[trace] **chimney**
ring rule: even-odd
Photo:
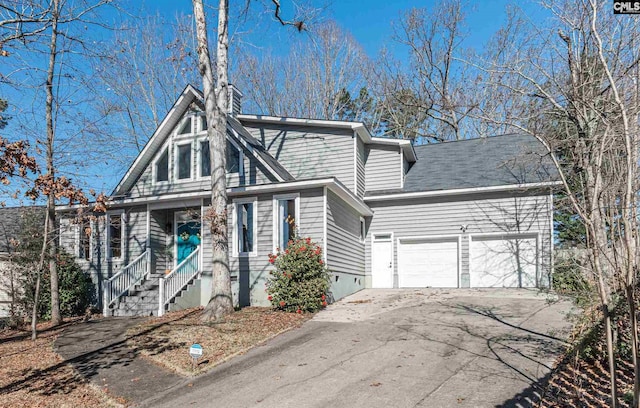
[[[242,98],[243,94],[232,84],[229,84],[229,96],[228,113],[234,116],[242,113],[241,102],[242,104]]]

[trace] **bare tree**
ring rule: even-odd
[[[379,105],[385,124],[385,133],[402,137],[423,137],[430,141],[458,140],[470,137],[469,126],[465,125],[471,121],[471,115],[478,104],[473,97],[474,85],[473,68],[463,61],[468,52],[461,45],[466,36],[464,7],[459,0],[451,2],[445,2],[437,6],[433,10],[421,9],[412,9],[404,14],[399,21],[393,40],[409,52],[409,64],[405,66],[394,59],[393,55],[387,51],[383,52],[378,60],[378,68],[376,73]]]
[[[535,25],[513,12],[493,44],[493,58],[486,70],[488,86],[495,87],[501,107],[483,113],[483,119],[495,124],[531,134],[544,143],[560,172],[567,198],[585,226],[590,268],[598,293],[604,321],[611,386],[611,407],[618,404],[613,316],[615,290],[621,288],[626,295],[632,329],[630,341],[635,372],[634,387],[634,408],[639,405],[638,340],[634,293],[638,268],[637,217],[638,201],[638,165],[637,160],[638,138],[638,73],[640,25],[637,19],[616,19],[604,4],[587,0],[578,2],[563,1],[544,4],[554,18],[544,24]]]
[[[286,55],[274,55],[268,52],[261,55],[243,54],[236,73],[241,86],[253,108],[259,113],[280,116],[313,118],[334,120],[341,119],[347,104],[352,98],[345,98],[346,94],[358,95],[362,89],[366,89],[371,69],[371,63],[357,40],[332,20],[309,28],[305,36],[297,38]],[[354,120],[360,120],[365,113],[361,110],[354,112]]]

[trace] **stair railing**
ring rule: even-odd
[[[151,251],[148,249],[136,258],[129,264],[124,267],[117,273],[109,279],[104,282],[103,289],[103,315],[107,316],[109,312],[109,307],[117,301],[122,295],[128,291],[135,285],[141,282],[145,277],[148,279],[150,275],[151,259]]]
[[[200,273],[200,248],[198,247],[174,269],[169,273],[159,279],[159,303],[158,316],[162,316],[165,311],[165,306],[181,292],[188,284],[192,280]]]

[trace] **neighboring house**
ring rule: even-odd
[[[364,288],[427,287],[546,287],[550,281],[552,241],[552,187],[555,173],[545,158],[542,146],[532,137],[514,135],[414,147],[410,141],[373,137],[362,123],[246,115],[239,112],[241,94],[233,89],[227,132],[227,160],[229,252],[234,300],[238,305],[268,305],[264,285],[271,267],[267,255],[286,245],[293,232],[285,220],[294,218],[300,236],[309,237],[323,247],[325,260],[332,274],[331,294],[336,300]],[[162,314],[165,310],[207,304],[211,290],[211,243],[207,213],[210,203],[210,165],[201,93],[188,85],[111,195],[109,211],[92,220],[74,224],[72,207],[61,207],[61,242],[92,275],[100,290],[105,314]]]

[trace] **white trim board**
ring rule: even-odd
[[[558,181],[556,182],[551,182],[531,183],[507,185],[468,188],[444,190],[427,191],[421,192],[403,192],[387,194],[375,196],[366,196],[364,199],[365,202],[391,200],[413,198],[434,197],[456,195],[476,193],[507,191],[523,191],[536,188],[546,188],[560,185],[563,183]]]

